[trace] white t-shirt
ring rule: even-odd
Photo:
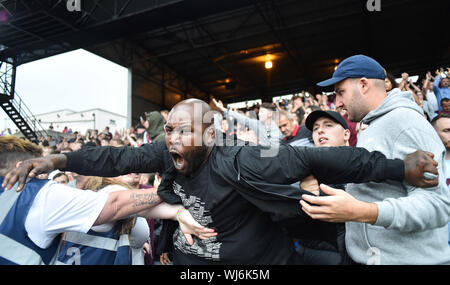
[[[111,230],[114,226],[115,223],[113,222],[109,222],[111,223],[107,223],[99,225],[94,226],[90,229],[96,232],[107,232]],[[97,191],[99,193],[103,193],[108,194],[112,192],[124,190],[128,190],[127,188],[117,185],[109,185]]]
[[[47,248],[59,233],[71,231],[87,233],[98,217],[105,205],[109,194],[108,193],[96,192],[88,190],[81,190],[70,187],[63,184],[59,184],[53,181],[49,181],[39,192],[36,196],[31,206],[25,222],[25,229],[27,230],[29,238],[38,246],[42,248]]]
[[[145,242],[149,241],[149,237],[150,231],[149,227],[145,218],[141,217],[137,217],[136,222],[132,229],[129,235],[129,238],[132,255],[132,265],[144,265],[144,255],[143,247]],[[119,185],[109,185],[99,190],[98,192],[105,193],[110,193],[116,191],[129,190]],[[114,222],[110,223],[107,223],[100,225],[95,226],[91,228],[93,231],[100,232],[106,232],[112,229]]]
[[[130,235],[130,246],[134,248],[138,248],[142,249],[146,241],[148,241],[150,232],[149,227],[145,218],[141,217],[137,217],[135,224],[131,230]],[[98,232],[106,232],[111,230],[114,226],[114,222],[110,222],[112,223],[107,223],[91,227],[91,230]],[[128,190],[128,189],[122,186],[118,185],[109,185],[97,191],[103,193],[109,193],[117,191]]]

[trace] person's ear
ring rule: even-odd
[[[370,85],[371,83],[367,78],[363,77],[364,78],[360,78],[360,80],[358,82],[358,88],[361,94],[367,94],[370,88]]]
[[[215,131],[214,125],[211,125],[208,129],[208,133],[211,137],[213,139],[215,138],[215,134],[216,130]]]
[[[348,142],[350,138],[351,133],[349,129],[345,129],[344,133],[344,137],[345,141],[346,141]]]
[[[214,145],[216,136],[216,131],[213,124],[205,130],[204,135],[204,141],[206,146],[210,146]]]

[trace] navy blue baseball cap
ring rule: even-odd
[[[362,77],[374,79],[382,79],[384,80],[386,76],[385,71],[381,65],[375,60],[367,56],[363,55],[357,55],[344,59],[338,66],[330,79],[317,83],[318,86],[324,87],[333,85],[339,82],[348,78],[362,78]]]

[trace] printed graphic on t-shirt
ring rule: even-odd
[[[177,228],[173,237],[175,248],[186,254],[190,254],[210,260],[216,261],[220,261],[220,250],[222,243],[218,242],[216,237],[203,240],[194,237],[194,244],[189,246],[180,228]],[[206,202],[202,202],[200,198],[192,195],[187,196],[182,186],[175,182],[173,184],[174,193],[180,197],[184,206],[195,219],[199,223],[204,226],[208,226],[208,224],[212,223],[212,219],[210,213],[204,206]]]

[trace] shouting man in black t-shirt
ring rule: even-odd
[[[304,238],[327,239],[335,227],[331,224],[310,219],[301,209],[299,202],[301,195],[308,192],[290,185],[312,174],[320,183],[376,182],[388,179],[403,181],[422,187],[437,186],[438,180],[425,180],[423,172],[437,173],[436,164],[427,153],[419,151],[409,155],[403,160],[390,160],[378,152],[369,152],[361,148],[311,148],[280,145],[274,152],[260,146],[232,145],[228,143],[216,143],[223,137],[213,128],[213,115],[207,103],[197,99],[190,99],[178,103],[170,113],[165,128],[167,141],[146,144],[139,148],[88,147],[76,152],[25,161],[5,177],[4,186],[9,189],[18,181],[20,191],[28,175],[33,176],[56,169],[71,171],[84,175],[117,176],[133,172],[141,173],[150,172],[164,173],[158,193],[163,200],[169,203],[181,202],[200,224],[214,229],[219,235],[205,240],[195,239],[192,245],[188,244],[178,228],[173,235],[174,251],[174,264],[290,264],[299,263],[291,240],[284,227],[290,227],[289,233]]]

